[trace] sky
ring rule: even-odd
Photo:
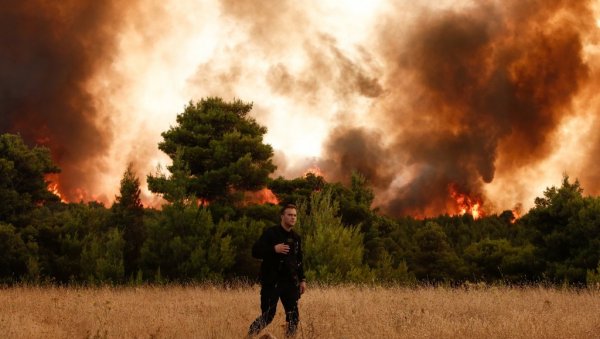
[[[536,0],[481,1],[230,1],[103,1],[68,0],[56,4],[35,0],[0,5],[0,40],[5,48],[0,55],[0,132],[20,133],[29,143],[48,146],[63,173],[54,178],[67,201],[98,200],[110,205],[118,191],[120,178],[130,162],[141,179],[144,204],[156,205],[161,200],[146,189],[145,176],[171,163],[157,148],[162,132],[170,128],[187,103],[209,96],[253,102],[252,116],[269,130],[263,139],[274,147],[275,176],[295,178],[317,167],[328,181],[348,182],[353,169],[364,175],[376,194],[375,206],[388,215],[423,217],[462,211],[456,197],[467,197],[490,214],[513,209],[528,210],[547,187],[560,185],[564,174],[580,181],[585,194],[600,194],[600,170],[595,162],[600,153],[598,84],[600,7],[596,1]]]

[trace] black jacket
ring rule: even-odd
[[[281,225],[277,225],[264,230],[261,236],[254,245],[252,249],[252,256],[258,259],[262,259],[260,278],[262,283],[289,282],[299,283],[305,279],[303,267],[303,256],[300,236],[292,230],[286,231]],[[287,254],[275,253],[274,246],[281,243],[285,243],[290,246],[290,250]]]

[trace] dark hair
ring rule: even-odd
[[[297,206],[295,204],[289,203],[285,205],[284,204],[280,211],[280,214],[284,216],[285,210],[289,209],[293,209],[297,210]]]

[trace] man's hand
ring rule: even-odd
[[[306,290],[306,283],[305,281],[301,281],[299,286],[300,294],[303,294]]]
[[[284,243],[281,243],[274,246],[274,248],[275,252],[278,253],[284,254],[288,254],[290,248],[289,245],[288,245]]]

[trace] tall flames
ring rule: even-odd
[[[54,183],[49,183],[48,186],[48,191],[49,191],[60,198],[60,201],[65,203],[67,202],[64,198],[60,192],[58,188],[58,184]]]
[[[280,203],[279,202],[275,194],[271,190],[267,188],[263,188],[263,189],[258,191],[252,192],[245,192],[245,204],[264,204],[268,203],[276,205]]]
[[[461,215],[468,214],[472,215],[473,219],[478,219],[485,216],[485,212],[483,208],[483,202],[481,198],[476,197],[472,197],[464,193],[460,192],[455,184],[451,184],[448,188],[449,195],[452,199],[454,204],[455,205],[450,208],[454,208],[457,214]]]

